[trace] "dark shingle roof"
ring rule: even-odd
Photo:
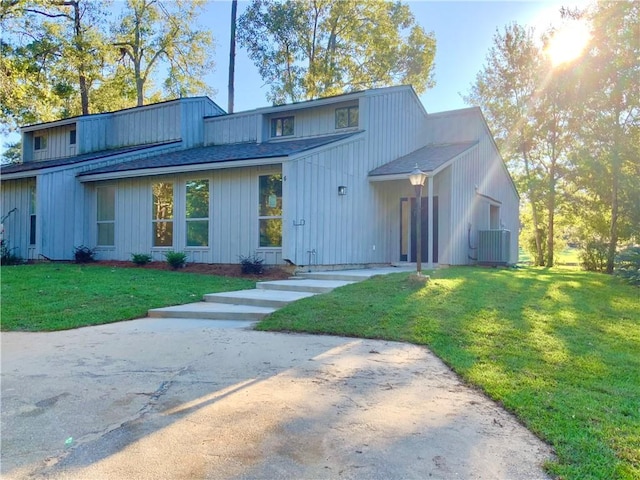
[[[417,164],[420,169],[425,172],[431,172],[437,169],[449,161],[477,144],[476,141],[451,144],[437,145],[428,145],[379,167],[369,172],[369,176],[376,176],[410,174]]]
[[[351,133],[287,141],[267,142],[259,144],[253,143],[244,143],[201,147],[167,153],[83,172],[78,175],[90,175],[135,170],[182,166],[243,160],[282,157],[298,153],[347,138],[360,132],[351,132]]]
[[[0,167],[0,174],[5,175],[15,173],[30,171],[76,164],[88,161],[95,160],[128,153],[137,152],[146,149],[163,145],[170,145],[180,142],[179,141],[169,142],[141,145],[125,147],[83,154],[75,156],[42,161],[34,161],[23,163],[4,165]]]

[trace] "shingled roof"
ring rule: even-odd
[[[416,165],[424,172],[433,172],[448,162],[476,145],[479,142],[473,142],[466,142],[449,144],[433,145],[428,145],[379,167],[369,172],[369,177],[384,176],[409,175]]]
[[[347,138],[361,132],[351,132],[351,133],[285,141],[258,143],[245,143],[217,145],[187,149],[135,160],[123,163],[86,171],[79,174],[81,176],[138,170],[174,167],[225,162],[268,158],[285,157]]]

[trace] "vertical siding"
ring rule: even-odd
[[[98,251],[98,258],[105,259],[129,260],[132,253],[151,253],[155,260],[164,260],[163,253],[168,250],[185,251],[189,262],[210,263],[238,263],[238,257],[256,253],[264,257],[268,264],[282,263],[281,249],[260,249],[258,229],[258,175],[282,171],[278,166],[221,170],[144,178],[137,178],[97,183],[88,187],[91,197],[91,207],[86,216],[87,234],[92,246],[96,241],[96,221],[95,188],[100,185],[116,185],[115,247],[111,248],[101,247]],[[210,183],[210,230],[208,247],[186,247],[185,210],[185,184],[187,180],[209,179]],[[172,182],[174,186],[174,245],[170,248],[152,247],[152,200],[151,185],[157,182]]]
[[[25,143],[30,150],[29,155],[25,156],[25,161],[41,161],[72,156],[76,154],[76,145],[69,144],[71,130],[76,128],[75,125],[66,125],[61,127],[47,128],[33,132],[29,132],[25,133]],[[34,150],[34,136],[45,136],[47,144],[46,149]]]
[[[3,217],[15,208],[16,210],[7,216],[2,226],[4,230],[3,237],[8,243],[8,247],[12,250],[14,254],[26,259],[33,259],[35,254],[35,249],[29,247],[30,225],[30,188],[36,184],[35,178],[27,178],[25,179],[11,180],[3,181],[1,185],[1,196],[2,204],[0,215]]]
[[[228,144],[249,142],[253,142],[257,141],[257,119],[258,115],[254,113],[242,114],[222,116],[213,118],[209,118],[204,121],[204,144],[209,145]]]

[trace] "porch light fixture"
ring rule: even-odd
[[[425,181],[428,175],[419,169],[417,163],[416,164],[414,170],[409,175],[410,184],[413,185],[415,189],[417,208],[416,235],[416,253],[417,275],[421,276],[421,224],[422,222],[421,207],[422,189]]]
[[[339,195],[343,196],[347,194],[346,193],[347,187],[345,186],[338,186],[338,195]]]

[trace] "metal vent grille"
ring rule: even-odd
[[[478,232],[478,263],[485,265],[507,265],[509,262],[510,238],[510,230],[483,230]]]

